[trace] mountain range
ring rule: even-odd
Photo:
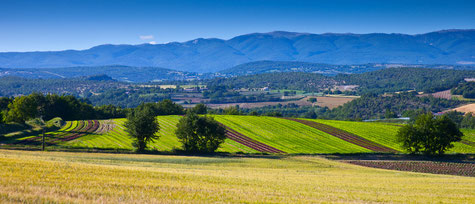
[[[0,67],[7,68],[46,68],[119,65],[141,67],[163,67],[180,71],[190,72],[207,73],[225,70],[240,64],[263,60],[278,61],[293,61],[334,64],[336,65],[376,63],[427,64],[447,64],[454,65],[475,64],[475,29],[467,30],[445,30],[416,35],[375,33],[367,34],[354,34],[350,33],[340,34],[331,33],[319,34],[288,32],[279,31],[267,33],[255,33],[238,36],[228,40],[212,38],[208,39],[201,38],[185,42],[174,42],[163,44],[118,45],[102,45],[83,50],[74,50],[39,52],[0,52]]]

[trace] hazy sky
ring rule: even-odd
[[[85,49],[101,44],[130,44],[180,42],[202,37],[228,39],[238,35],[256,32],[268,32],[278,30],[299,32],[322,33],[330,32],[343,33],[371,33],[376,32],[418,34],[437,30],[458,28],[463,29],[475,28],[475,0],[447,0],[443,1],[435,0],[426,1],[410,0],[373,0],[356,0],[352,1],[344,0],[309,1],[291,0],[212,0],[163,1],[137,0],[132,1],[110,0],[61,0],[55,1],[41,0],[0,0],[0,52],[13,51],[33,51],[79,49]]]

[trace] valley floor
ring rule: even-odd
[[[475,178],[458,176],[405,172],[368,168],[312,156],[292,156],[218,157],[170,156],[124,154],[46,152],[0,150],[0,202],[26,202],[43,203],[47,202],[112,203],[122,202],[149,203],[191,202],[195,203],[212,202],[253,203],[318,203],[355,202],[359,203],[378,202],[417,203],[475,203]]]

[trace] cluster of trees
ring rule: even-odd
[[[235,115],[242,115],[263,116],[286,117],[291,117],[312,118],[316,118],[316,116],[311,116],[312,113],[315,114],[317,108],[315,107],[304,106],[300,106],[294,103],[290,103],[283,105],[282,104],[263,106],[265,107],[253,108],[241,108],[238,106],[233,106],[222,109],[218,109],[210,110],[210,113],[214,114]]]
[[[208,153],[213,152],[219,148],[226,138],[225,133],[225,128],[223,127],[211,117],[204,116],[204,117],[196,115],[199,114],[206,113],[207,109],[203,104],[189,110],[184,117],[180,119],[177,125],[176,136],[182,144],[183,150],[187,152],[200,153]],[[176,114],[179,109],[171,110],[178,105],[174,104],[174,103],[161,106],[149,103],[143,104],[131,110],[127,116],[127,120],[125,124],[126,130],[133,139],[133,145],[139,153],[146,150],[147,144],[159,139],[157,133],[160,129],[160,126],[156,118],[157,114],[161,113],[172,114]],[[157,112],[157,110],[162,110],[163,107],[172,108],[166,112]]]
[[[433,112],[437,113],[447,109],[456,107],[464,102],[437,98],[430,96],[423,97],[417,96],[417,93],[413,92],[403,92],[405,93],[395,94],[388,96],[373,94],[368,94],[345,104],[344,105],[319,114],[319,118],[330,119],[341,119],[345,120],[352,119],[379,119],[386,118],[389,112],[397,116],[403,115],[405,111],[412,110],[422,109],[425,111]]]
[[[352,85],[359,85],[357,91],[359,94],[374,93],[383,93],[413,90],[431,93],[444,90],[450,89],[458,84],[468,77],[475,77],[475,71],[471,70],[456,70],[440,69],[418,68],[389,68],[372,72],[368,72],[360,74],[355,74],[337,75],[334,79],[345,84]]]
[[[177,91],[174,89],[162,89],[158,87],[140,87],[130,86],[126,88],[116,89],[108,89],[101,92],[97,94],[89,94],[85,96],[92,104],[97,105],[106,105],[110,104],[126,108],[131,108],[136,107],[142,103],[149,103],[163,100],[167,99],[171,99],[171,94]]]
[[[323,91],[323,94],[336,94],[351,95],[357,95],[357,91],[353,91],[347,90],[343,91],[339,90],[333,90],[333,91],[330,89]]]
[[[24,123],[25,121],[36,118],[41,117],[45,120],[49,120],[55,117],[60,117],[66,120],[90,119],[97,118],[96,111],[93,106],[70,95],[61,95],[51,94],[45,95],[38,93],[34,93],[29,95],[10,98],[3,97],[0,101],[3,101],[2,109],[3,121],[8,122]],[[8,105],[4,105],[8,102]]]
[[[117,106],[111,105],[94,106],[86,99],[79,99],[71,95],[64,95],[33,93],[29,95],[14,97],[0,97],[0,122],[4,123],[5,122],[24,123],[26,121],[36,118],[42,118],[45,120],[49,120],[56,117],[60,117],[64,120],[79,120],[96,119],[123,118],[132,110],[129,108],[122,108]],[[175,103],[168,99],[164,99],[156,103],[148,103],[144,106],[148,106],[155,115],[180,115],[185,113],[184,108],[180,105]]]
[[[91,77],[93,78],[83,77],[79,78],[57,79],[30,79],[18,77],[0,77],[0,96],[8,97],[12,96],[23,95],[27,95],[33,93],[33,92],[44,93],[65,94],[77,96],[85,96],[100,92],[107,89],[115,89],[120,87],[125,86],[125,83],[115,81],[107,80],[95,80],[98,78]]]
[[[322,91],[328,88],[332,87],[338,83],[331,77],[329,77],[319,74],[312,73],[292,72],[287,73],[267,73],[254,75],[250,75],[227,78],[217,78],[203,81],[208,87],[219,86],[224,86],[228,89],[251,88],[259,88],[268,87],[272,89],[279,89],[300,90],[312,92],[317,92]]]
[[[251,95],[242,95],[238,92],[231,89],[227,89],[226,86],[220,85],[212,85],[205,91],[203,91],[203,96],[209,99],[209,103],[231,103],[248,102],[252,102],[275,101],[281,101],[280,96],[268,93],[270,92]]]
[[[454,95],[461,95],[465,98],[475,99],[475,82],[466,82],[458,85],[458,86],[451,89],[451,93]]]
[[[450,119],[460,128],[475,129],[475,115],[472,114],[474,113],[467,113],[465,114],[461,112],[454,111],[450,111],[444,114],[444,115]]]

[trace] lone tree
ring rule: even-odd
[[[192,152],[207,153],[213,152],[218,149],[219,145],[223,143],[226,137],[225,134],[225,128],[219,125],[213,118],[204,116],[205,117],[201,117],[190,111],[185,117],[181,118],[177,126],[176,134],[179,140],[182,144],[184,150],[188,152]]]
[[[458,129],[457,125],[446,116],[434,117],[432,113],[427,113],[419,116],[413,124],[408,124],[400,129],[397,136],[399,141],[402,142],[402,147],[412,153],[422,153],[430,155],[439,154],[443,154],[448,149],[453,147],[453,143],[461,140],[463,133]]]
[[[158,123],[153,112],[149,107],[142,104],[129,113],[127,117],[127,121],[125,123],[126,130],[129,134],[134,140],[133,145],[136,149],[137,152],[143,152],[146,148],[148,143],[153,141],[159,138],[159,136],[155,134],[160,130],[159,123]]]
[[[309,98],[308,100],[310,103],[314,103],[317,102],[317,98],[311,97],[313,98]]]

